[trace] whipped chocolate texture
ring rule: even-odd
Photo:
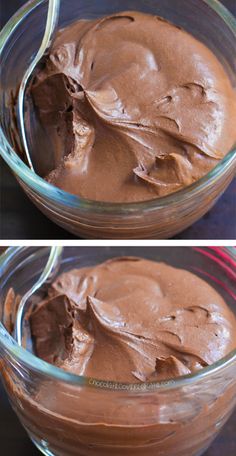
[[[226,72],[214,54],[205,45],[183,30],[159,17],[131,11],[123,12],[95,20],[80,20],[59,32],[43,67],[36,76],[30,91],[41,122],[51,140],[55,168],[45,177],[49,182],[70,193],[92,200],[115,202],[131,202],[148,200],[174,192],[196,181],[212,169],[219,162],[235,143],[236,96]],[[91,303],[91,310],[96,305]]]
[[[72,270],[61,275],[52,285],[48,291],[48,295],[32,313],[30,319],[32,336],[34,340],[36,353],[39,357],[72,373],[105,380],[123,382],[140,382],[160,380],[182,376],[196,371],[217,361],[236,347],[236,319],[219,294],[200,278],[185,270],[177,269],[165,264],[134,257],[122,257],[109,260],[93,267]]]
[[[88,376],[86,382],[72,384],[47,375],[41,375],[26,366],[20,377],[18,364],[13,370],[11,363],[5,363],[2,373],[10,397],[23,424],[31,437],[40,447],[57,456],[183,456],[198,456],[206,449],[231,412],[236,400],[235,367],[228,368],[183,387],[158,389],[153,383],[146,384],[142,382],[157,380],[172,383],[174,378],[197,371],[221,358],[236,347],[236,320],[222,298],[211,286],[190,272],[172,267],[168,265],[134,257],[112,258],[101,264],[62,273],[49,288],[45,297],[31,312],[30,321],[36,355],[69,372]],[[14,295],[11,290],[8,297],[7,309],[13,308]],[[11,318],[7,322],[11,328]],[[122,382],[131,382],[127,386]]]

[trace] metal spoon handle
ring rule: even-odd
[[[24,318],[25,314],[28,309],[27,303],[30,297],[45,283],[52,280],[56,273],[60,262],[63,247],[55,246],[51,248],[49,257],[46,265],[39,278],[35,284],[31,288],[23,297],[19,305],[17,312],[15,323],[15,338],[17,342],[20,346],[22,345],[23,323]]]
[[[17,105],[18,114],[19,126],[23,145],[28,163],[32,171],[34,171],[34,169],[30,155],[25,131],[24,120],[24,108],[25,92],[28,81],[32,74],[36,66],[50,46],[53,38],[54,33],[56,29],[59,17],[60,0],[48,0],[48,9],[46,25],[44,36],[39,49],[36,55],[25,73],[20,86],[18,97],[18,107]]]

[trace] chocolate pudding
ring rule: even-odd
[[[45,179],[63,190],[87,199],[110,202],[134,202],[148,200],[174,192],[198,180],[212,169],[222,159],[235,143],[236,96],[228,76],[220,62],[210,49],[187,32],[159,17],[137,12],[129,11],[94,20],[79,20],[59,32],[42,68],[34,79],[30,92],[41,123],[50,139],[54,158],[54,168]]]
[[[96,267],[73,270],[60,276],[48,290],[48,296],[35,310],[30,317],[31,329],[37,355],[41,358],[64,369],[79,375],[120,382],[142,382],[176,377],[192,373],[219,360],[236,347],[236,319],[217,292],[198,277],[188,272],[163,264],[137,258],[125,257],[110,260]]]
[[[35,351],[39,357],[68,372],[85,376],[73,384],[60,381],[49,376],[42,377],[37,372],[33,388],[22,390],[6,369],[3,375],[14,404],[17,396],[17,412],[36,444],[57,456],[157,456],[198,456],[207,447],[229,415],[236,397],[235,384],[218,374],[211,381],[204,378],[194,385],[189,383],[182,387],[174,387],[176,378],[196,372],[220,359],[236,347],[236,319],[220,295],[208,284],[190,272],[172,267],[168,265],[134,257],[113,258],[96,266],[76,269],[63,273],[49,288],[45,297],[30,314],[30,322]],[[13,300],[12,292],[8,299]],[[160,381],[159,386],[153,382]],[[157,389],[164,385],[164,389]]]

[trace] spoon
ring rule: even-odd
[[[18,308],[16,315],[15,322],[14,336],[17,342],[21,347],[22,341],[24,325],[24,318],[30,307],[30,303],[29,299],[33,296],[32,295],[46,284],[49,284],[53,280],[57,273],[59,268],[62,254],[63,250],[63,247],[57,246],[51,247],[51,248],[49,257],[44,269],[41,274],[39,278],[33,286],[25,294],[21,299]]]
[[[17,114],[19,125],[19,129],[25,153],[28,164],[32,171],[35,172],[35,169],[32,162],[30,153],[28,145],[27,136],[25,128],[25,92],[29,81],[36,67],[41,59],[50,47],[58,23],[60,4],[60,0],[48,0],[48,9],[46,25],[44,34],[42,42],[38,51],[24,75],[19,89],[17,108]]]

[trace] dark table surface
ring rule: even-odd
[[[3,161],[0,161],[0,239],[74,239],[75,237],[54,224],[38,211],[25,195]],[[199,221],[176,237],[176,239],[235,239],[236,214],[235,200],[236,194],[236,183],[234,181],[212,210]],[[4,24],[6,21],[24,1],[20,0],[0,0],[0,26]],[[236,15],[236,0],[224,0],[223,3]]]

